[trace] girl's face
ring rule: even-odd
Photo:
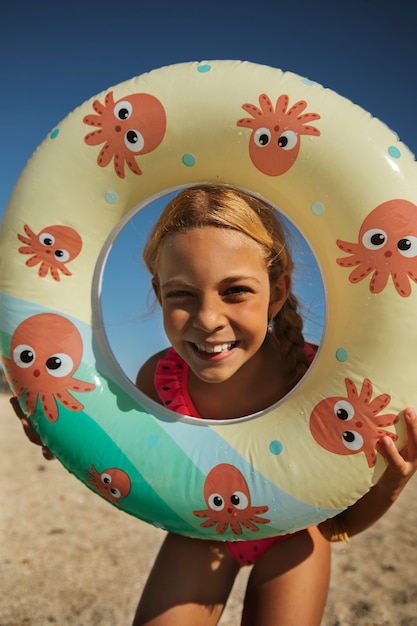
[[[188,364],[195,375],[202,381],[213,383],[225,382],[243,368],[247,375],[251,367],[256,368],[257,376],[262,365],[262,350],[267,330],[268,317],[276,315],[281,308],[288,294],[290,280],[288,274],[283,272],[275,285],[271,285],[261,247],[253,240],[244,234],[233,230],[214,227],[206,227],[175,234],[166,238],[161,249],[158,279],[153,281],[154,290],[162,308],[165,332],[171,344]]]

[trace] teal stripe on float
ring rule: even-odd
[[[39,420],[39,426],[46,445],[54,452],[58,453],[61,463],[83,483],[87,484],[87,477],[85,471],[89,471],[93,464],[99,474],[107,469],[116,468],[123,470],[129,475],[132,485],[132,489],[129,495],[121,500],[121,509],[146,521],[158,525],[168,525],[171,530],[186,533],[194,533],[194,528],[190,525],[168,505],[146,478],[140,467],[140,463],[134,463],[125,450],[118,446],[117,442],[93,420],[83,412],[74,412],[60,406],[59,417],[55,423],[48,422],[43,415]],[[175,480],[171,471],[169,480]],[[161,459],[157,465],[161,468]],[[65,442],[64,450],[61,442]],[[138,458],[144,458],[139,454]]]

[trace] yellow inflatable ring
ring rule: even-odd
[[[407,404],[417,405],[414,362],[417,331],[417,170],[412,154],[385,125],[339,95],[297,75],[246,62],[214,61],[181,64],[158,69],[107,90],[79,107],[51,132],[23,171],[6,209],[1,230],[1,355],[7,378],[23,409],[46,444],[69,471],[111,503],[141,519],[179,534],[214,539],[251,539],[292,532],[337,514],[365,493],[385,469],[383,459],[375,453],[376,442],[386,431],[401,447],[406,437],[401,411]],[[224,182],[257,193],[279,208],[303,234],[314,251],[323,276],[327,302],[324,337],[314,364],[298,386],[281,402],[258,415],[219,423],[179,416],[145,398],[112,364],[97,302],[105,258],[114,235],[132,214],[161,194],[200,182]],[[235,507],[223,506],[230,498]]]

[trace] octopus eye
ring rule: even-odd
[[[379,249],[387,243],[388,237],[384,231],[380,229],[370,229],[363,234],[362,241],[364,247],[371,250],[375,250]]]
[[[39,235],[39,240],[41,244],[47,247],[49,247],[53,246],[55,242],[55,238],[50,233],[44,232]]]
[[[224,507],[224,501],[222,497],[218,494],[214,493],[215,494],[211,494],[209,498],[207,503],[209,507],[213,510],[217,511],[221,511]]]
[[[291,150],[297,145],[298,139],[297,135],[294,131],[288,130],[283,132],[278,139],[278,146],[285,150]]]
[[[36,358],[36,354],[32,347],[26,344],[19,344],[13,351],[13,360],[18,367],[23,368],[27,368],[31,366],[34,362]]]
[[[64,249],[58,249],[54,252],[54,256],[57,261],[61,262],[65,262],[69,260],[70,259],[70,255],[68,251]]]
[[[265,147],[270,143],[271,139],[271,132],[266,128],[260,128],[255,131],[253,138],[254,139],[254,143],[259,147]]]
[[[144,139],[142,135],[139,131],[133,129],[129,129],[125,134],[124,138],[124,142],[126,146],[130,151],[135,152],[139,152],[143,150],[144,146]]]
[[[64,377],[71,373],[73,369],[74,365],[73,361],[70,356],[64,353],[56,353],[47,359],[46,364],[46,368],[49,374],[54,377],[59,378]]]
[[[352,451],[358,451],[362,449],[364,444],[363,437],[358,433],[354,431],[345,431],[342,436],[343,443],[346,448]]]
[[[353,407],[348,401],[340,400],[335,403],[334,407],[334,411],[335,415],[338,419],[343,421],[347,421],[351,420],[354,416],[355,412]]]
[[[410,258],[417,256],[417,237],[413,236],[410,236],[403,238],[398,241],[397,246],[399,252],[402,256]]]
[[[114,108],[114,113],[115,117],[122,121],[124,121],[130,118],[132,114],[133,110],[132,104],[130,102],[126,101],[120,101],[122,102],[117,103]]]
[[[100,475],[100,478],[103,484],[108,485],[112,483],[112,479],[110,475],[108,473],[104,472]]]
[[[241,491],[237,491],[232,494],[232,495],[230,499],[231,502],[234,507],[240,510],[243,510],[247,508],[249,503],[247,496],[242,492]]]
[[[110,493],[116,498],[120,498],[121,497],[121,493],[117,488],[113,487],[110,489]]]

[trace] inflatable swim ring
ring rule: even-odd
[[[216,61],[180,64],[152,71],[101,93],[74,111],[50,133],[26,166],[11,197],[1,228],[1,355],[9,384],[46,445],[77,478],[117,507],[145,521],[183,535],[223,540],[260,538],[298,530],[339,513],[366,492],[384,470],[384,460],[375,454],[375,442],[386,431],[402,446],[406,437],[401,411],[409,403],[417,404],[414,363],[417,332],[417,168],[411,153],[384,124],[339,95],[297,75],[248,62]],[[115,366],[102,324],[100,297],[103,268],[114,237],[133,214],[158,196],[200,182],[225,182],[262,195],[292,221],[311,245],[323,274],[327,303],[324,337],[313,367],[285,399],[262,413],[237,420],[214,422],[176,415],[143,396]],[[238,492],[233,513],[222,504]]]

